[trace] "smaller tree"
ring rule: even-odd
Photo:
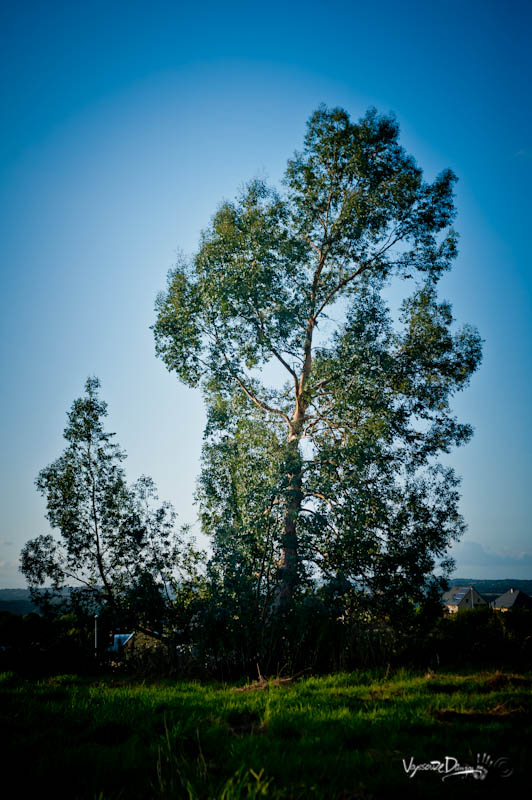
[[[67,445],[62,455],[39,473],[35,484],[47,502],[47,519],[60,536],[45,534],[27,542],[21,553],[21,570],[28,582],[33,599],[41,605],[54,601],[75,608],[94,611],[105,605],[115,624],[135,624],[142,629],[161,632],[161,622],[175,611],[173,600],[181,569],[194,553],[184,542],[184,529],[176,530],[176,514],[168,502],[156,507],[157,494],[152,479],[143,475],[132,487],[127,485],[122,463],[126,455],[113,440],[114,434],[104,431],[103,419],[107,414],[107,405],[98,396],[100,381],[92,376],[85,384],[85,395],[75,400],[69,413],[64,435]]]

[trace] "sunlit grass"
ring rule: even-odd
[[[528,783],[527,743],[532,733],[532,674],[474,673],[415,674],[404,670],[393,673],[381,671],[304,678],[291,684],[246,691],[228,685],[165,681],[142,685],[105,678],[89,679],[66,675],[29,682],[8,673],[0,677],[3,728],[6,732],[2,753],[18,777],[19,796],[42,794],[45,787],[57,798],[225,798],[389,797],[401,792],[413,797],[449,797],[451,785],[453,795],[486,797]],[[509,757],[514,767],[514,776],[503,780],[491,774],[486,781],[458,778],[442,781],[441,776],[425,773],[407,778],[402,759],[426,762],[451,756],[469,764],[486,751],[494,758]]]

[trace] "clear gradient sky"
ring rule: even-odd
[[[278,183],[288,158],[301,145],[307,118],[319,103],[344,107],[357,119],[372,104],[381,112],[395,111],[404,143],[430,178],[448,166],[456,172],[460,256],[441,286],[459,321],[477,325],[485,341],[483,366],[454,404],[461,418],[476,427],[473,441],[448,458],[462,476],[462,511],[470,527],[455,551],[458,577],[532,578],[531,402],[532,288],[530,244],[532,165],[532,2],[528,0],[382,0],[378,3],[302,0],[278,2],[179,2],[19,0],[1,5],[0,241],[1,245],[1,454],[0,587],[25,586],[16,561],[25,540],[47,531],[44,503],[32,484],[39,470],[61,454],[66,413],[90,373],[99,376],[110,413],[108,425],[129,455],[125,468],[131,481],[143,472],[155,478],[161,498],[172,500],[182,522],[194,522],[193,492],[198,471],[204,419],[200,394],[181,386],[155,357],[152,332],[154,301],[179,248],[191,253],[220,200],[232,198],[243,183],[258,174]]]

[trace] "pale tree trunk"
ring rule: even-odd
[[[289,427],[286,463],[287,487],[285,496],[286,504],[281,541],[282,552],[277,577],[277,586],[274,598],[274,608],[277,613],[286,611],[290,608],[294,591],[299,579],[298,561],[299,563],[297,526],[303,498],[302,483],[303,462],[300,449],[300,443],[303,433],[308,402],[306,390],[312,364],[312,336],[315,323],[313,317],[308,320],[304,349],[305,357],[301,375],[296,385],[296,405]]]

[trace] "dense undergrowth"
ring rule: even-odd
[[[522,609],[503,614],[486,607],[442,617],[440,606],[392,620],[381,614],[364,621],[354,617],[348,620],[332,619],[308,612],[294,614],[294,618],[276,633],[273,625],[261,625],[256,619],[238,620],[239,630],[208,618],[188,631],[168,632],[163,641],[153,640],[157,647],[138,647],[122,654],[125,670],[139,679],[160,677],[234,682],[257,674],[257,663],[264,674],[327,674],[379,667],[426,669],[460,669],[467,665],[476,669],[502,667],[516,671],[528,670],[532,664],[532,610]],[[84,618],[72,614],[63,616],[31,614],[23,617],[0,611],[0,671],[10,671],[30,677],[63,672],[81,674],[95,671],[94,644],[94,617]],[[135,627],[112,626],[100,618],[98,661],[106,672],[110,663],[122,657],[108,649],[113,640],[112,631],[133,631]]]

